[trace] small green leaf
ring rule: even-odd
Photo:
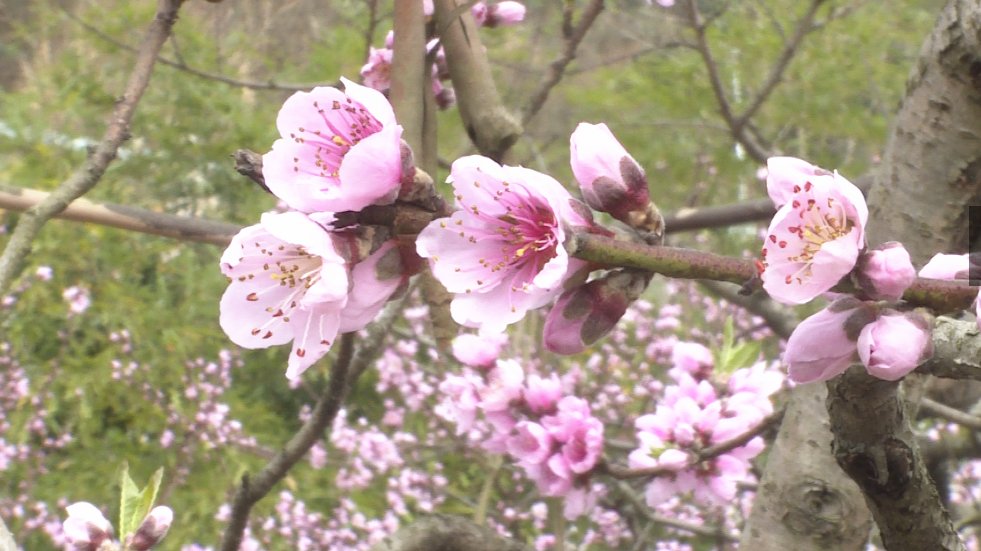
[[[128,469],[128,464],[124,463],[121,478],[121,498],[119,530],[121,540],[125,541],[128,536],[136,531],[142,521],[153,507],[162,480],[163,468],[158,469],[151,478],[146,487],[140,490],[129,476]]]

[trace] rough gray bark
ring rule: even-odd
[[[965,205],[977,203],[981,195],[981,48],[981,6],[977,1],[951,0],[945,7],[908,80],[906,96],[894,123],[882,168],[870,193],[869,241],[872,245],[889,240],[902,241],[918,265],[937,252],[963,251],[967,248],[968,228]],[[899,384],[871,378],[863,369],[853,367],[845,376],[829,382],[828,410],[831,416],[835,458],[862,489],[887,549],[964,549],[934,485],[911,430]]]
[[[527,551],[525,546],[513,540],[504,539],[489,528],[477,525],[470,521],[462,518],[448,515],[434,515],[416,520],[411,524],[402,528],[373,547],[371,551]]]
[[[780,551],[791,549],[799,551],[854,550],[864,549],[872,519],[858,488],[839,468],[830,454],[831,440],[825,403],[826,389],[821,385],[802,385],[793,389],[781,429],[768,454],[766,466],[749,519],[741,537],[740,548],[758,551]]]

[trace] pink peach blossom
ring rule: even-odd
[[[342,79],[345,86],[344,92],[332,87],[318,87],[309,92],[297,92],[284,103],[276,120],[281,138],[274,143],[271,151],[263,156],[263,174],[267,187],[292,208],[305,212],[328,211],[357,211],[369,205],[391,203],[397,195],[402,174],[401,147],[402,128],[396,122],[394,112],[385,96],[376,90]]]
[[[860,251],[864,248],[864,229],[868,216],[867,206],[860,190],[837,173],[809,175],[788,161],[771,167],[768,182],[776,182],[771,195],[777,200],[787,201],[778,210],[769,226],[762,251],[762,272],[763,287],[772,298],[785,304],[802,304],[829,290],[854,268]]]
[[[429,259],[434,275],[454,297],[450,307],[453,318],[461,325],[480,328],[482,333],[499,333],[508,325],[522,319],[528,310],[543,306],[560,293],[566,280],[586,263],[569,257],[564,245],[568,226],[587,226],[591,223],[583,209],[558,182],[546,175],[524,168],[502,166],[484,156],[471,156],[458,159],[452,164],[451,177],[459,210],[450,217],[435,220],[421,232],[416,243],[419,255]]]

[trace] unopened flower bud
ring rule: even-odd
[[[570,138],[572,170],[581,188],[584,199],[589,206],[596,210],[609,213],[619,220],[630,223],[631,213],[647,211],[649,201],[648,183],[644,171],[619,142],[605,124],[580,123]]]
[[[875,319],[877,313],[874,305],[860,301],[852,297],[844,297],[806,319],[797,326],[788,340],[784,354],[784,362],[788,365],[788,378],[797,383],[804,383],[825,381],[845,371],[854,360],[855,354],[855,343],[864,327]]]
[[[642,293],[650,279],[648,274],[635,271],[615,271],[603,277],[566,291],[560,297],[546,318],[544,329],[544,342],[547,349],[560,354],[572,354],[579,353],[610,331],[622,317],[628,307]]]
[[[871,298],[877,300],[899,300],[905,291],[916,279],[916,271],[912,264],[909,254],[900,242],[887,242],[875,249],[867,251],[860,256],[856,265],[855,280],[859,287]]]
[[[111,539],[113,531],[111,524],[93,504],[86,502],[77,502],[66,507],[69,517],[63,522],[63,530],[66,541],[76,551],[97,551],[103,543]]]
[[[894,381],[903,377],[932,355],[933,351],[931,326],[920,313],[886,310],[876,321],[865,326],[862,330],[857,342],[858,355],[870,375],[885,380]]]
[[[164,538],[172,523],[173,519],[173,512],[169,507],[163,506],[159,506],[152,509],[145,518],[133,536],[127,548],[137,551],[146,551],[154,547]]]

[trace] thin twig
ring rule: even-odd
[[[130,124],[137,106],[150,80],[155,62],[175,23],[182,0],[159,0],[156,14],[147,31],[123,94],[116,104],[103,138],[86,161],[50,195],[22,215],[0,258],[0,292],[5,291],[19,272],[30,251],[32,242],[47,221],[97,184],[116,155],[121,144],[130,137]]]
[[[716,457],[745,445],[765,431],[779,424],[783,418],[784,410],[780,409],[766,417],[754,427],[737,436],[706,448],[698,452],[692,453],[692,457],[684,467],[680,468],[673,466],[660,466],[636,469],[632,469],[610,464],[605,465],[605,472],[614,478],[622,480],[634,478],[642,478],[669,475],[691,468],[702,462]]]
[[[738,541],[736,538],[726,533],[719,527],[714,527],[676,519],[654,513],[626,482],[620,481],[616,486],[618,492],[629,500],[636,510],[652,523],[688,532],[699,536],[712,537],[720,537],[730,542]]]
[[[543,106],[551,91],[563,77],[566,68],[576,56],[577,49],[588,31],[604,8],[604,0],[592,0],[586,7],[576,25],[570,29],[568,25],[569,21],[568,16],[564,17],[565,43],[561,55],[549,65],[537,90],[531,94],[529,102],[522,111],[522,125],[527,125]]]
[[[920,401],[920,407],[927,413],[958,424],[973,430],[981,430],[981,417],[970,414],[931,399],[927,397],[923,397]]]
[[[284,478],[289,471],[323,435],[325,431],[332,423],[340,409],[349,387],[349,377],[354,350],[355,333],[348,333],[342,336],[338,355],[331,366],[329,382],[309,418],[276,456],[255,476],[243,475],[240,486],[233,499],[229,523],[224,533],[220,547],[224,551],[238,551],[247,524],[251,508],[271,490],[273,486]]]
[[[382,344],[392,325],[402,309],[407,292],[404,298],[390,302],[361,339],[358,348],[353,347],[354,333],[345,334],[341,340],[341,348],[336,359],[332,365],[329,383],[315,407],[311,416],[277,455],[253,479],[245,475],[233,501],[231,519],[227,527],[220,547],[221,551],[237,551],[248,520],[251,507],[269,492],[325,433],[333,422],[350,390],[367,368],[374,363],[380,353]]]
[[[326,83],[292,84],[278,83],[272,80],[266,81],[250,81],[232,78],[221,74],[209,72],[195,68],[186,64],[180,56],[175,60],[160,56],[157,61],[162,64],[201,78],[218,82],[232,86],[256,90],[297,92],[295,91],[307,91],[318,86],[339,86],[340,82]],[[100,39],[118,48],[135,53],[137,49],[115,38],[80,18],[66,9],[62,9],[67,16]]]

